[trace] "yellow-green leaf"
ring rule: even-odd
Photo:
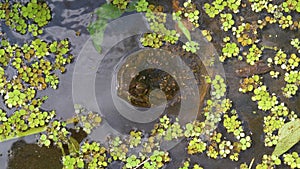
[[[79,152],[80,148],[79,143],[78,144],[77,140],[70,136],[69,139],[68,146],[69,152],[70,154]]]
[[[272,155],[279,156],[283,154],[300,141],[300,119],[296,119],[296,120],[289,122],[285,124],[279,129],[278,136],[279,137],[278,142],[276,146]]]
[[[181,21],[178,21],[178,26],[183,33],[190,42],[191,40],[191,36],[189,31],[184,25]]]

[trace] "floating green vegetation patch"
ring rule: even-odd
[[[0,83],[0,93],[4,100],[4,104],[6,108],[1,109],[0,132],[0,141],[26,136],[44,131],[56,115],[55,110],[49,111],[41,109],[42,104],[47,100],[48,96],[44,96],[40,98],[37,97],[38,92],[50,88],[57,89],[59,84],[59,72],[63,73],[66,72],[65,66],[73,61],[73,57],[70,53],[70,43],[67,39],[49,42],[37,38],[21,45],[17,44],[11,44],[2,34],[0,46],[0,74],[1,78]],[[27,3],[12,2],[7,1],[0,3],[0,17],[9,26],[14,30],[22,34],[26,34],[27,32],[31,32],[33,36],[44,33],[41,28],[48,24],[51,19],[51,12],[47,2],[32,0]]]
[[[13,111],[13,115],[8,117],[3,109],[1,110],[3,115],[2,122],[0,125],[0,140],[10,139],[14,137],[23,136],[31,132],[36,133],[36,128],[45,127],[55,115],[55,111],[45,111],[41,109],[41,106],[48,96],[41,98],[35,98],[38,91],[44,90],[49,87],[50,87],[56,90],[59,84],[59,79],[57,71],[58,70],[63,73],[65,72],[65,66],[71,62],[73,57],[69,52],[69,47],[70,48],[68,40],[56,41],[48,43],[40,39],[36,39],[28,43],[26,43],[20,46],[16,44],[12,45],[5,39],[1,39],[0,54],[0,62],[1,66],[0,71],[1,77],[0,92],[3,97],[4,95],[4,102],[7,107]],[[15,70],[16,73],[11,77],[9,75],[9,67]]]
[[[292,17],[300,12],[300,1],[290,0],[275,4],[268,0],[259,1],[255,0],[242,1],[238,0],[216,0],[204,3],[202,7],[190,0],[180,3],[176,0],[172,0],[172,18],[176,23],[173,29],[166,26],[167,16],[162,6],[149,3],[145,0],[133,1],[113,0],[97,9],[98,19],[88,27],[92,37],[100,37],[93,39],[95,46],[100,53],[105,29],[108,21],[118,18],[125,12],[134,10],[138,12],[143,12],[145,17],[152,32],[143,34],[139,42],[146,47],[159,48],[165,45],[176,44],[180,36],[184,35],[187,40],[181,47],[188,52],[195,53],[200,49],[198,43],[194,41],[191,35],[194,30],[202,26],[199,21],[204,13],[210,18],[218,20],[217,24],[224,33],[223,41],[217,43],[221,44],[221,53],[219,59],[222,63],[235,58],[248,64],[236,72],[242,79],[240,85],[239,92],[251,95],[251,100],[257,103],[257,109],[265,113],[263,118],[264,146],[269,147],[275,147],[273,154],[264,154],[260,160],[255,165],[256,169],[273,168],[283,163],[293,168],[300,168],[299,153],[295,152],[289,153],[289,151],[299,140],[298,127],[299,119],[296,113],[288,108],[278,97],[275,93],[271,93],[261,74],[269,73],[272,78],[278,78],[283,72],[282,81],[286,83],[282,88],[283,97],[291,98],[296,95],[300,84],[299,65],[300,60],[298,55],[300,47],[298,38],[291,39],[290,44],[295,48],[296,52],[288,52],[276,47],[265,46],[260,43],[261,34],[267,25],[276,24],[282,29],[299,30],[300,26],[298,19]],[[211,97],[205,101],[205,105],[202,111],[204,117],[203,121],[196,120],[181,126],[178,119],[163,115],[154,126],[150,135],[136,129],[131,131],[129,135],[124,138],[117,136],[110,136],[107,147],[96,142],[84,142],[76,153],[72,153],[63,157],[64,168],[105,168],[114,161],[122,162],[124,168],[139,168],[152,169],[163,168],[170,160],[168,152],[161,151],[159,146],[164,141],[183,139],[187,141],[186,154],[193,155],[205,154],[210,158],[214,159],[223,158],[228,158],[233,161],[238,161],[240,153],[249,149],[253,143],[250,132],[243,125],[244,123],[236,110],[232,108],[232,101],[226,97],[227,87],[224,78],[217,74],[212,77],[206,77],[207,82],[211,85]],[[261,14],[266,17],[250,21],[239,15],[240,11],[246,10]],[[181,169],[194,168],[203,168],[198,164],[191,164],[189,159],[182,162]],[[213,32],[208,30],[202,30],[202,34],[210,41],[214,42]],[[275,55],[266,59],[264,57],[265,50],[273,50]],[[242,163],[239,168],[251,168],[254,164],[254,158],[250,164]],[[138,153],[132,153],[136,148]],[[92,156],[97,158],[89,158]]]
[[[36,36],[43,33],[43,32],[42,28],[48,24],[52,17],[51,15],[51,11],[47,3],[36,0],[32,0],[26,4],[18,2],[13,2],[13,3],[8,1],[1,3],[0,4],[0,19],[6,22],[4,23],[12,29],[22,34],[27,34],[25,33],[29,32],[34,36]]]
[[[178,119],[169,117],[164,114],[154,126],[150,135],[136,129],[131,130],[127,136],[117,136],[111,135],[108,139],[107,146],[101,144],[93,141],[86,141],[80,144],[79,150],[63,156],[63,162],[64,168],[105,168],[111,163],[115,161],[120,161],[124,164],[122,168],[133,168],[156,169],[163,168],[171,159],[167,151],[162,151],[160,146],[165,142],[182,139],[186,139],[188,145],[186,150],[188,154],[195,155],[206,153],[208,157],[216,159],[219,158],[228,158],[234,161],[238,161],[240,152],[246,150],[251,147],[252,143],[251,137],[244,129],[241,121],[236,110],[231,109],[231,101],[225,97],[226,87],[224,79],[217,74],[213,79],[207,77],[207,81],[212,84],[212,98],[207,101],[207,105],[204,109],[205,115],[205,121],[199,121],[197,120],[186,124],[185,126],[181,126]],[[236,139],[228,140],[222,133],[218,132],[216,126],[223,118],[224,120],[222,127]],[[49,134],[42,135],[41,139],[43,143],[48,145],[52,143],[56,144],[57,140],[50,140]],[[67,135],[62,134],[60,138],[65,138],[65,144],[67,144]],[[182,167],[189,167],[188,162],[184,162]],[[201,168],[198,164],[194,164],[193,168]],[[76,105],[75,110],[83,107]],[[58,141],[61,145],[62,141]],[[57,130],[50,130],[53,132]]]

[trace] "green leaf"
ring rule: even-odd
[[[283,125],[282,128],[279,129],[278,136],[278,143],[276,146],[272,155],[279,156],[286,152],[287,151],[297,143],[300,141],[300,119],[296,119],[296,120],[289,122]]]
[[[181,21],[178,21],[178,26],[184,34],[189,41],[191,41],[191,36],[189,31],[184,25]]]
[[[74,153],[75,155],[78,151],[79,152],[80,147],[78,142],[77,141],[77,140],[72,137],[69,138],[68,147],[70,154]]]
[[[96,10],[96,14],[98,15],[99,19],[105,19],[109,20],[111,19],[115,19],[119,17],[123,14],[123,11],[122,11],[118,8],[112,4],[108,3],[107,3],[105,4],[104,4]]]
[[[106,28],[108,21],[108,20],[115,19],[119,17],[123,14],[123,11],[119,10],[116,6],[107,3],[103,5],[97,9],[96,14],[98,15],[98,19],[94,22],[92,23],[88,26],[88,30],[90,33],[95,47],[98,52],[101,53],[101,45],[103,40],[104,32]]]

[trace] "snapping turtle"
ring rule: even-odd
[[[187,92],[191,95],[195,95],[195,92],[201,91],[200,98],[200,108],[202,105],[206,94],[208,90],[208,85],[204,81],[204,76],[207,75],[206,69],[197,55],[186,52],[178,45],[166,45],[160,49],[149,49],[145,52],[139,52],[127,57],[124,61],[120,63],[117,69],[117,95],[121,98],[135,107],[150,108],[151,106],[159,106],[159,104],[163,104],[163,100],[166,99],[168,107],[170,106],[174,106],[183,99],[187,99],[182,93],[180,86],[187,88]],[[195,91],[189,87],[194,79],[199,90]],[[187,65],[189,69],[185,69],[181,70],[179,65]],[[158,88],[161,92],[150,93]],[[189,72],[194,76],[187,76]],[[156,105],[151,102],[156,101]],[[150,97],[149,97],[151,93],[152,100]]]

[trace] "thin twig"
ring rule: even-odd
[[[251,169],[254,162],[255,158],[253,158],[250,163],[249,165],[249,169]]]
[[[134,168],[135,169],[137,169],[144,164],[150,160],[150,157],[148,158],[144,161]]]

